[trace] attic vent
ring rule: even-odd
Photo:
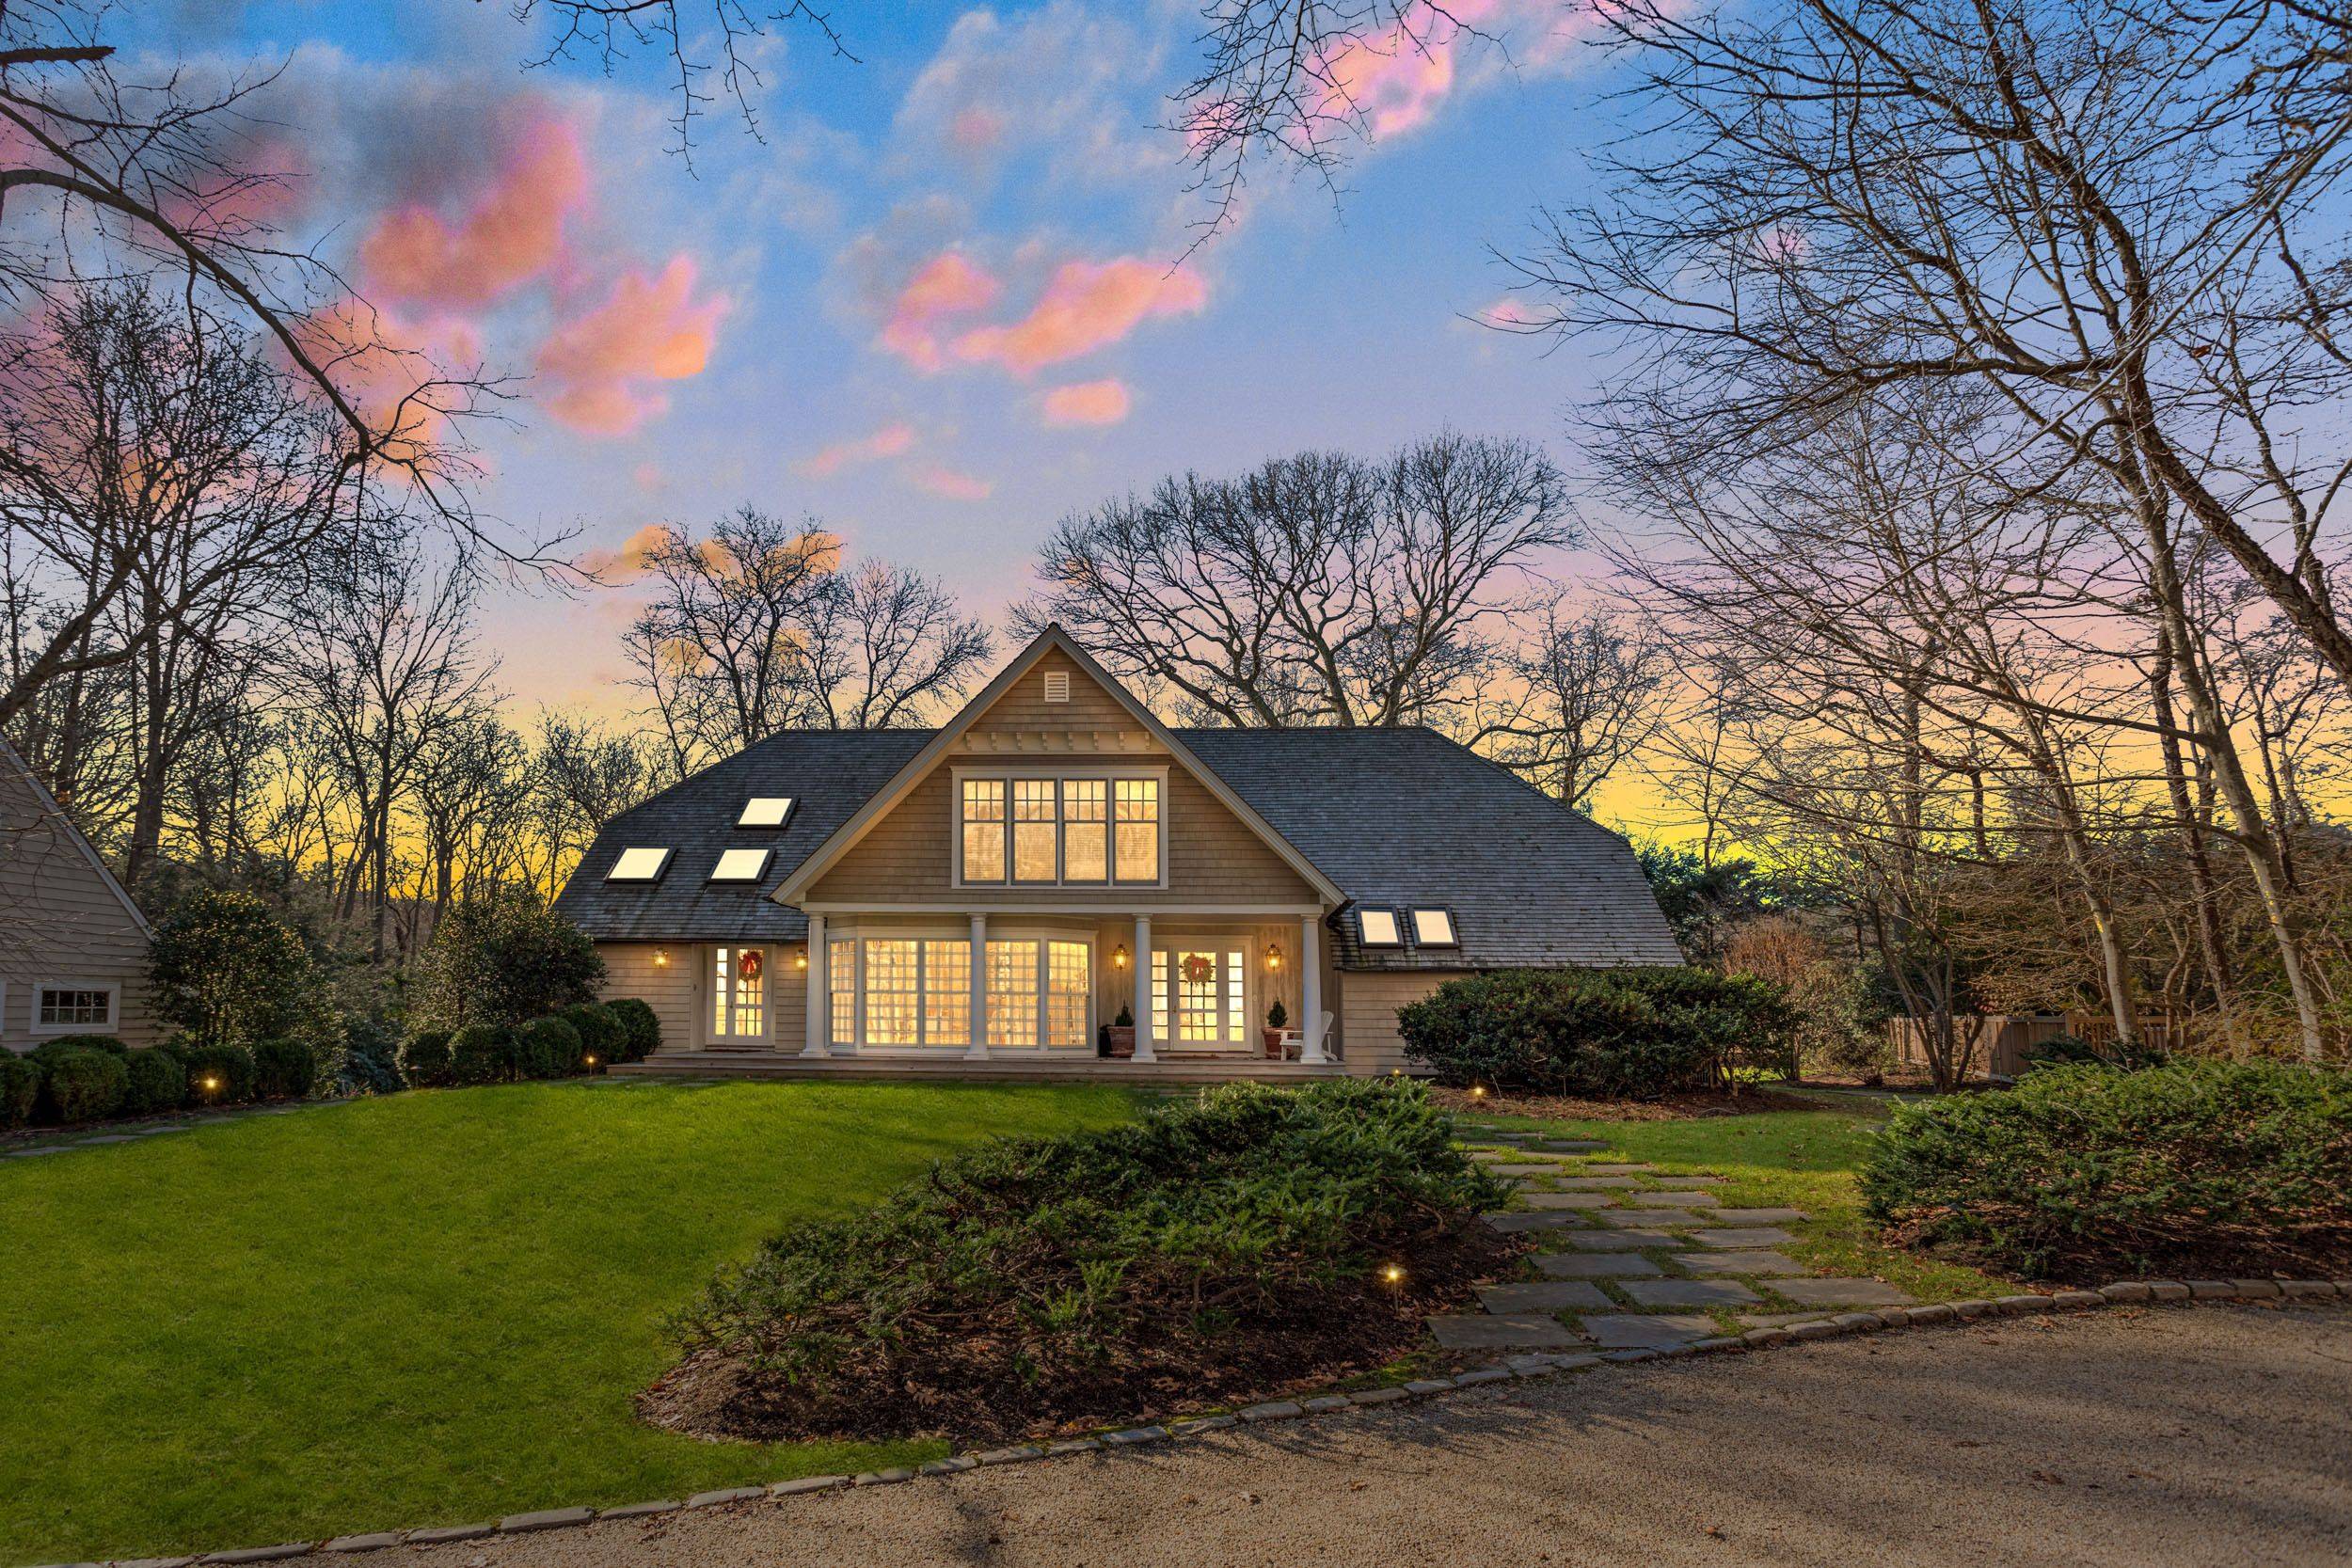
[[[1065,671],[1047,671],[1043,677],[1043,700],[1050,703],[1067,703],[1070,699],[1070,681],[1069,673]]]

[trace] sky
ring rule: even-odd
[[[806,24],[787,23],[751,45],[757,135],[723,96],[693,125],[691,158],[677,155],[674,69],[661,52],[545,60],[552,22],[493,0],[405,0],[400,5],[182,0],[135,11],[125,44],[224,71],[278,72],[255,101],[252,155],[291,171],[269,220],[339,266],[405,340],[516,377],[508,422],[480,431],[480,508],[520,536],[569,536],[565,551],[609,564],[650,524],[703,525],[739,505],[822,521],[850,548],[935,575],[992,623],[1028,590],[1036,546],[1059,518],[1175,472],[1234,473],[1270,456],[1326,447],[1374,454],[1442,427],[1540,441],[1565,463],[1568,412],[1591,387],[1580,355],[1480,324],[1511,299],[1503,253],[1530,246],[1539,206],[1577,201],[1615,128],[1602,60],[1575,37],[1581,11],[1557,0],[1472,0],[1452,8],[1496,41],[1460,36],[1425,54],[1373,44],[1347,66],[1374,122],[1333,191],[1273,166],[1258,170],[1228,232],[1186,254],[1205,207],[1168,99],[1199,61],[1197,9],[1152,0],[1012,7],[834,7],[850,59]],[[485,605],[485,640],[514,699],[619,715],[630,706],[617,634],[636,610],[627,584],[570,594],[501,587]],[[1621,790],[1601,800],[1602,816],[1638,826],[1639,802]],[[690,56],[716,59],[714,40],[689,38]]]

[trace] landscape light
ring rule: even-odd
[[[1382,1279],[1391,1285],[1400,1285],[1405,1276],[1405,1272],[1401,1264],[1391,1262],[1382,1269]]]
[[[596,1065],[596,1059],[592,1053],[584,1055],[582,1063],[586,1066],[592,1067]]]
[[[1471,1098],[1476,1099],[1483,1099],[1486,1092],[1486,1087],[1482,1085],[1473,1085],[1470,1091]]]
[[[219,1086],[219,1079],[215,1076],[207,1076],[201,1082],[201,1087],[208,1091],[216,1090]]]

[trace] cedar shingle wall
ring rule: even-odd
[[[1441,983],[1459,976],[1458,972],[1420,971],[1385,973],[1353,972],[1339,974],[1339,1004],[1333,1009],[1341,1034],[1342,1049],[1349,1072],[1359,1075],[1378,1075],[1401,1068],[1409,1069],[1397,1026],[1398,1009],[1427,995]]]
[[[710,944],[691,943],[598,942],[596,948],[607,965],[607,978],[599,993],[602,1000],[635,996],[652,1006],[661,1025],[663,1053],[709,1049],[713,1043],[706,1012],[712,959]],[[798,969],[799,942],[766,946],[770,1032],[764,1041],[728,1040],[726,1047],[798,1052],[805,1041],[805,973]],[[657,966],[654,954],[666,947],[671,962]]]
[[[120,987],[116,1035],[133,1047],[152,1044],[159,1035],[148,1003],[149,939],[125,910],[103,876],[88,863],[80,845],[30,784],[13,755],[0,754],[0,1045],[23,1052],[59,1033],[35,1027],[36,989],[43,984],[115,984]]]

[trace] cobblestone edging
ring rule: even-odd
[[[1667,1348],[1523,1354],[1459,1374],[1300,1400],[1267,1401],[1229,1414],[1125,1429],[1097,1436],[957,1454],[923,1465],[848,1475],[816,1476],[600,1509],[582,1506],[524,1513],[479,1524],[385,1531],[183,1556],[112,1560],[107,1568],[219,1568],[324,1554],[347,1554],[402,1545],[425,1546],[541,1531],[848,1488],[886,1485],[993,1466],[1174,1442],[1241,1427],[1419,1399],[1506,1381],[1548,1376],[1607,1363],[1629,1363],[1756,1350],[1897,1328],[2126,1305],[2281,1300],[2352,1301],[2352,1279],[2339,1280],[2264,1280],[2124,1281],[2099,1288],[1839,1313],[1809,1322],[1703,1339]]]

